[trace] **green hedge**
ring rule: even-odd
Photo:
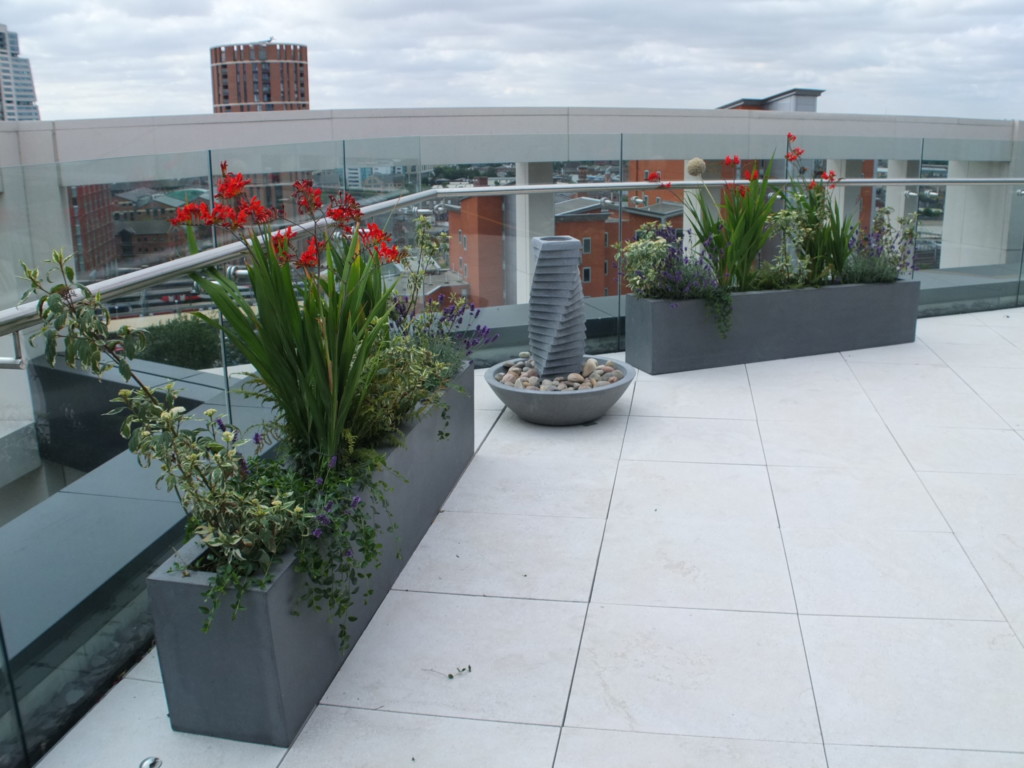
[[[214,326],[193,315],[182,315],[146,329],[147,347],[137,358],[198,370],[222,365],[220,334]],[[227,365],[235,365],[247,362],[241,354],[228,339],[226,341]]]

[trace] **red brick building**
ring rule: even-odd
[[[480,307],[505,304],[504,275],[503,261],[504,257],[504,197],[476,197],[463,199],[460,208],[449,213],[449,267],[469,284],[468,299]]]
[[[110,185],[103,184],[71,186],[67,188],[68,213],[77,270],[87,279],[98,279],[113,275],[121,250],[116,236],[114,218],[115,205]]]
[[[272,39],[264,42],[217,46],[210,49],[213,102],[215,113],[293,110],[309,110],[307,46],[299,44],[273,43]]]
[[[626,288],[619,286],[616,256],[618,242],[632,240],[639,226],[648,222],[659,222],[677,228],[683,226],[682,190],[629,190],[621,207],[583,194],[558,200],[554,207],[554,234],[575,237],[582,245],[581,275],[584,295],[590,297],[613,295]],[[508,303],[505,291],[504,197],[477,197],[463,199],[459,208],[449,213],[449,227],[451,268],[469,284],[469,298],[479,306],[494,306]],[[683,179],[686,160],[630,161],[627,167],[627,181],[646,181],[656,173],[663,179]]]

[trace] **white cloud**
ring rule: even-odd
[[[236,0],[178,0],[174,5],[141,0],[5,0],[2,22],[20,35],[23,55],[31,59],[42,116],[47,119],[210,112],[209,47],[266,38],[308,45],[313,109],[438,106],[595,106],[711,108],[740,97],[762,97],[796,86],[826,89],[818,107],[823,111],[909,114],[1024,119],[1024,9],[1017,0],[718,0],[713,3],[660,0],[636,3],[607,0],[452,0],[431,4],[401,0],[307,0],[292,5]]]

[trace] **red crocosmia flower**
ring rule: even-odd
[[[808,189],[815,189],[818,185],[817,186],[817,181],[813,180],[808,184]]]
[[[313,186],[312,180],[306,179],[295,182],[293,186],[294,190],[294,196],[297,206],[300,210],[310,214],[314,213],[322,207],[322,191],[318,188]]]
[[[275,217],[275,213],[274,209],[266,207],[260,199],[255,197],[251,197],[240,206],[236,216],[236,221],[239,226],[249,223],[258,224],[264,224],[272,221]]]
[[[325,212],[326,217],[341,225],[345,228],[346,233],[351,233],[352,226],[360,221],[361,215],[361,210],[359,205],[353,196],[346,192],[341,198],[332,196],[330,199],[330,205]]]
[[[794,162],[798,161],[800,157],[804,154],[805,150],[799,147],[793,147],[792,150],[788,151],[785,155],[786,160],[789,162]]]
[[[821,177],[823,182],[827,182],[830,189],[835,189],[838,178],[834,170],[831,170],[826,173],[823,173]]]
[[[373,221],[366,228],[360,231],[360,235],[364,244],[370,246],[374,246],[386,243],[390,240],[390,236]]]
[[[296,266],[306,269],[316,269],[319,265],[319,255],[324,243],[316,238],[312,238],[306,248],[296,261]]]
[[[759,177],[759,172],[756,168],[752,170],[750,169],[745,170],[743,174],[744,178],[749,181],[753,180],[757,180]]]
[[[170,221],[170,225],[187,225],[204,224],[208,225],[212,223],[209,209],[205,202],[192,202],[184,205],[179,208],[175,216]]]
[[[363,245],[373,250],[382,262],[394,262],[400,259],[400,251],[392,242],[389,234],[383,230],[375,223],[370,223],[366,228],[360,230],[360,237]]]
[[[661,180],[661,171],[654,171],[649,173],[647,180],[650,181],[657,181]]]
[[[291,241],[294,236],[293,228],[289,226],[285,231],[271,234],[270,245],[270,250],[278,259],[280,263],[284,264],[290,261],[291,255],[290,251]]]
[[[216,203],[210,213],[210,223],[216,225],[232,228],[236,228],[241,225],[236,223],[236,218],[237,212],[233,207],[224,203]]]
[[[240,174],[231,173],[225,172],[218,184],[216,197],[225,200],[229,200],[239,197],[244,191],[251,181]]]
[[[797,138],[797,136],[791,132],[787,132],[787,141],[790,143],[795,142]]]
[[[731,156],[726,156],[724,160],[724,165],[727,167],[735,165],[737,166],[740,165],[740,159],[738,155]]]

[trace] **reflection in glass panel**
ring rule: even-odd
[[[0,623],[0,768],[26,768],[29,764],[20,715],[13,691],[13,681],[11,677],[3,638],[2,623]]]

